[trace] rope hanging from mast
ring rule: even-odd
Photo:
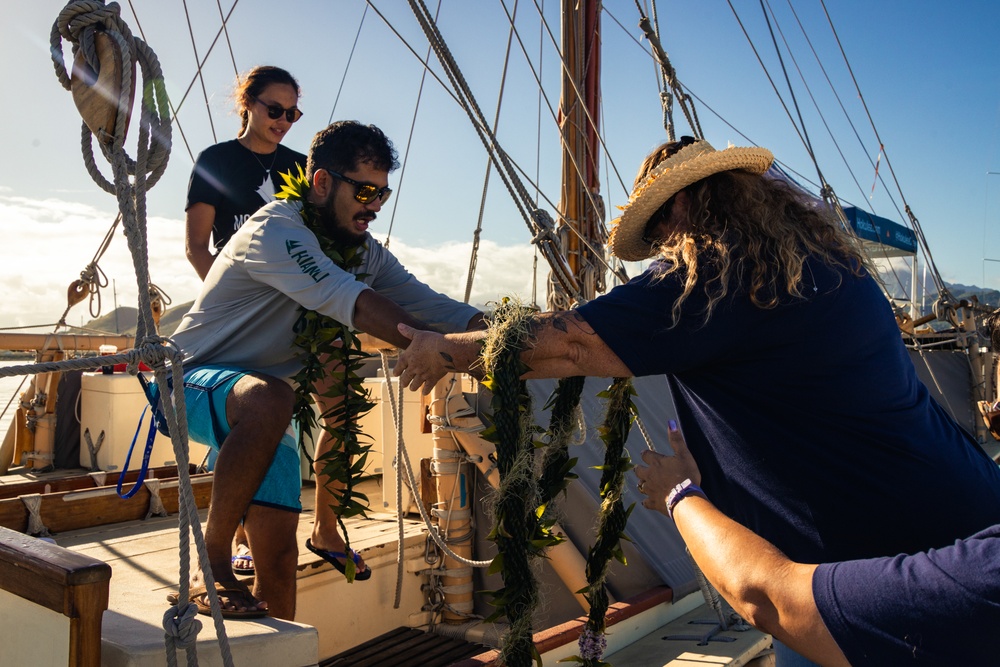
[[[146,191],[158,181],[167,164],[171,143],[171,130],[165,86],[157,57],[142,40],[135,38],[120,17],[118,3],[105,4],[99,0],[81,0],[68,3],[54,23],[51,34],[52,57],[57,77],[67,89],[71,90],[85,120],[82,128],[84,161],[93,180],[106,191],[116,196],[123,226],[136,274],[139,298],[135,349],[124,354],[2,369],[27,374],[54,370],[89,369],[112,363],[126,362],[129,373],[136,375],[141,360],[154,369],[158,385],[167,387],[167,370],[172,372],[173,387],[183,387],[182,352],[168,340],[157,336],[150,297],[160,294],[149,278],[146,221]],[[233,662],[190,481],[185,408],[182,391],[159,403],[172,439],[179,479],[179,602],[165,612],[163,622],[168,666],[177,666],[177,648],[185,649],[188,665],[197,665],[196,639],[202,623],[194,618],[196,607],[189,601],[191,536],[196,544],[224,664],[231,667]],[[134,90],[133,71],[138,60],[143,77],[136,159],[128,157],[124,147]],[[102,153],[112,166],[113,184],[99,172],[93,160],[92,137],[97,137]],[[66,73],[61,40],[71,41],[76,62],[73,79]],[[114,104],[114,109],[99,109],[102,96]],[[89,93],[100,85],[88,106],[80,103]]]
[[[648,40],[653,54],[660,66],[663,89],[660,94],[664,112],[664,128],[667,134],[668,141],[676,141],[676,136],[673,118],[673,103],[675,99],[680,107],[691,130],[696,139],[705,139],[693,102],[684,90],[677,77],[676,72],[662,46],[660,39],[658,21],[655,29],[653,24],[644,12],[640,3],[636,0],[636,6],[640,16],[639,26]],[[652,4],[654,19],[656,14],[656,5],[654,0]]]

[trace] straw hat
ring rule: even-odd
[[[733,147],[717,152],[707,141],[701,140],[685,146],[655,167],[643,183],[634,188],[629,201],[622,209],[622,215],[614,221],[609,240],[610,251],[618,258],[629,261],[639,261],[651,257],[655,252],[651,244],[643,240],[646,225],[651,216],[674,195],[682,189],[716,173],[732,170],[741,170],[756,174],[764,174],[773,162],[773,155],[768,149],[753,147]]]

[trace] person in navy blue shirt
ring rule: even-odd
[[[630,198],[608,239],[611,253],[628,262],[657,258],[644,274],[571,311],[534,314],[521,360],[531,369],[525,377],[666,375],[678,420],[690,426],[687,442],[701,472],[702,488],[723,513],[766,539],[796,563],[825,563],[916,553],[945,546],[1000,523],[1000,469],[938,404],[918,378],[874,269],[853,238],[826,209],[785,181],[767,173],[774,157],[764,148],[713,149],[707,142],[685,138],[659,146],[641,166]],[[448,370],[466,370],[478,360],[480,334],[439,335],[401,329],[414,339],[397,364],[395,373],[412,389],[429,387]]]
[[[642,505],[672,518],[696,563],[721,594],[743,617],[805,657],[820,664],[882,667],[886,665],[995,665],[1000,659],[1000,636],[987,630],[1000,625],[1000,524],[948,545],[912,554],[820,564],[795,563],[773,545],[717,510],[698,486],[702,476],[675,423],[668,434],[674,456],[645,451],[642,456],[647,466],[636,467],[640,491],[647,495]],[[937,496],[943,489],[931,488],[927,494]]]

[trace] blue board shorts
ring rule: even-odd
[[[189,438],[209,446],[217,453],[230,432],[226,411],[227,398],[233,387],[248,371],[218,366],[200,366],[184,373],[184,392]],[[254,504],[301,513],[301,473],[297,431],[293,421],[283,435],[267,472],[252,500]],[[151,401],[155,401],[159,392],[155,382],[149,385]],[[237,441],[228,446],[240,446]]]

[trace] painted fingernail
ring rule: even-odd
[[[677,431],[678,429],[677,422],[674,420],[669,420],[668,423],[668,430],[672,432]]]

